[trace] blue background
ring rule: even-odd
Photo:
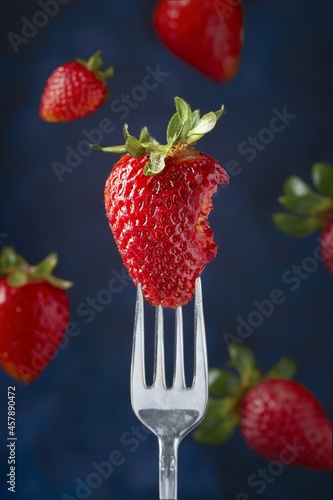
[[[274,289],[282,290],[286,298],[245,342],[255,350],[261,368],[268,369],[282,354],[296,359],[298,366],[297,379],[316,394],[332,419],[333,407],[331,394],[333,338],[332,331],[333,280],[320,262],[309,272],[304,271],[318,244],[316,235],[294,241],[279,233],[271,223],[271,214],[279,209],[277,201],[284,179],[293,172],[310,182],[310,166],[317,160],[333,162],[332,124],[332,9],[329,1],[291,0],[245,0],[245,41],[239,75],[227,85],[214,84],[167,53],[158,41],[149,21],[155,0],[70,1],[15,53],[7,37],[8,32],[21,33],[24,15],[30,20],[40,8],[36,1],[1,0],[1,42],[2,152],[0,194],[2,244],[11,244],[34,264],[53,249],[59,252],[58,275],[76,282],[70,293],[72,319],[81,333],[71,337],[42,375],[30,387],[16,383],[17,435],[17,499],[22,500],[60,500],[65,493],[74,497],[78,478],[85,482],[94,469],[93,463],[108,460],[111,452],[119,450],[122,462],[86,497],[95,500],[120,499],[152,499],[158,497],[157,442],[152,435],[129,436],[139,424],[130,408],[129,375],[135,296],[135,287],[127,281],[119,285],[120,291],[98,313],[82,315],[89,298],[103,297],[99,292],[106,288],[112,273],[124,270],[104,214],[103,186],[116,158],[92,151],[59,183],[51,163],[65,163],[66,145],[75,149],[84,138],[83,130],[97,129],[104,118],[111,119],[116,129],[103,136],[103,144],[121,144],[124,119],[110,106],[125,93],[129,95],[147,74],[146,65],[170,74],[134,108],[130,109],[126,120],[136,135],[144,124],[162,141],[167,121],[173,112],[173,96],[179,95],[204,112],[217,109],[224,102],[227,112],[214,131],[197,146],[226,166],[232,159],[238,162],[242,172],[231,177],[230,185],[214,197],[214,211],[209,218],[220,250],[217,257],[202,274],[210,366],[223,366],[228,358],[224,332],[236,334],[239,316],[245,319],[256,309],[252,302],[267,300]],[[250,499],[289,500],[325,498],[332,483],[331,474],[287,468],[260,494],[246,483],[250,475],[269,464],[246,448],[238,431],[227,444],[214,448],[202,446],[188,437],[180,447],[179,496],[182,500],[235,499],[240,492],[247,492]],[[54,67],[77,57],[85,58],[101,47],[106,61],[117,69],[110,84],[111,100],[90,117],[70,124],[50,124],[42,122],[37,114],[44,83]],[[269,125],[274,109],[283,110],[297,116],[252,159],[238,146]],[[5,451],[7,386],[14,382],[2,371],[0,375],[0,419],[1,449]],[[300,265],[308,278],[300,279],[295,292],[282,276],[295,265]],[[0,457],[1,498],[12,498],[5,481],[7,451]],[[188,358],[191,354],[192,305],[186,308]],[[152,311],[147,307],[148,322],[152,327]],[[151,338],[147,350],[151,355]]]

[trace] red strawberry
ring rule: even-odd
[[[269,460],[276,460],[293,465],[307,468],[325,470],[332,469],[332,427],[325,412],[313,394],[302,385],[296,382],[280,379],[274,379],[265,381],[249,391],[242,402],[241,417],[241,432],[248,446],[254,451]]]
[[[243,345],[236,344],[229,347],[231,358],[229,364],[237,369],[240,375],[240,379],[233,373],[223,369],[212,369],[209,374],[210,392],[211,396],[206,417],[194,435],[196,439],[207,444],[219,444],[229,438],[238,424],[240,425],[241,433],[247,445],[255,452],[268,460],[277,460],[283,464],[328,471],[332,466],[332,426],[325,412],[313,394],[299,383],[289,380],[295,374],[295,365],[293,361],[283,357],[269,372],[262,376],[256,364],[252,352]]]
[[[321,239],[321,251],[326,267],[331,274],[333,274],[333,217],[326,225],[322,232]]]
[[[212,208],[211,196],[217,189],[218,184],[228,183],[228,175],[216,161],[203,153],[194,151],[193,144],[207,132],[213,128],[222,111],[209,113],[200,118],[199,111],[192,112],[189,106],[181,98],[175,98],[177,111],[170,121],[167,134],[168,144],[164,146],[159,145],[149,134],[145,127],[142,132],[139,140],[129,134],[125,125],[126,145],[106,148],[93,147],[110,152],[128,152],[115,165],[106,183],[105,190],[105,203],[107,216],[120,253],[128,270],[136,285],[140,282],[145,298],[154,306],[174,307],[186,304],[194,294],[195,279],[201,274],[206,264],[215,257],[217,249],[207,218]]]
[[[242,7],[239,2],[227,0],[159,0],[156,5],[153,15],[153,24],[160,39],[169,50],[181,59],[213,80],[219,82],[223,82],[232,78],[238,72],[243,35],[243,24]]]
[[[100,107],[108,95],[106,80],[112,76],[114,72],[113,66],[104,71],[99,69],[104,63],[101,57],[101,51],[97,51],[87,62],[79,59],[75,62],[69,62],[57,68],[50,76],[45,86],[41,100],[39,113],[41,118],[46,121],[53,122],[69,122],[86,116],[92,113]]]
[[[3,368],[9,375],[24,383],[31,383],[46,366],[53,356],[65,332],[69,317],[69,301],[65,289],[69,287],[71,283],[55,278],[51,273],[57,262],[57,254],[51,254],[37,266],[31,266],[10,247],[5,247],[0,256],[0,274],[6,274],[7,277],[0,278],[0,361]]]

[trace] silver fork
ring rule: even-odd
[[[156,306],[154,374],[153,383],[149,388],[146,384],[144,350],[144,300],[140,285],[138,286],[137,295],[131,371],[131,401],[133,410],[141,422],[146,426],[157,436],[159,444],[159,499],[164,500],[177,499],[177,459],[179,443],[188,433],[196,427],[203,418],[206,412],[208,397],[208,374],[206,345],[201,283],[197,277],[195,289],[195,349],[194,378],[191,387],[186,387],[184,369],[183,332],[182,307],[177,307],[175,313],[175,364],[172,388],[167,388],[165,380],[163,306]]]

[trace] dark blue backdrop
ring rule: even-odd
[[[332,378],[332,278],[313,256],[318,244],[316,236],[294,241],[280,234],[271,223],[271,214],[278,209],[277,200],[284,178],[292,172],[310,181],[310,165],[317,160],[332,161],[332,66],[330,56],[332,10],[329,1],[291,0],[245,0],[245,42],[239,75],[227,85],[214,84],[170,56],[155,38],[149,18],[155,0],[63,1],[54,17],[35,15],[41,8],[36,0],[2,0],[1,24],[2,58],[1,72],[2,130],[3,138],[0,193],[1,216],[1,244],[12,244],[33,263],[55,248],[60,254],[59,276],[74,280],[76,285],[70,292],[72,320],[77,326],[48,368],[32,386],[17,385],[17,495],[18,500],[85,498],[96,500],[119,499],[152,499],[157,497],[157,444],[155,438],[142,433],[129,405],[129,374],[135,295],[135,287],[122,277],[123,267],[107,224],[103,204],[103,186],[115,158],[84,149],[85,134],[112,120],[115,129],[102,132],[104,144],[119,144],[125,118],[134,134],[146,123],[158,138],[163,139],[165,126],[173,111],[173,96],[178,95],[205,112],[225,104],[227,111],[214,132],[201,141],[200,148],[233,170],[230,185],[214,198],[214,211],[209,218],[220,250],[216,259],[204,272],[203,281],[210,366],[224,365],[228,355],[223,333],[236,333],[239,316],[246,320],[256,308],[253,302],[267,300],[274,289],[281,289],[286,299],[245,341],[256,351],[259,362],[265,370],[282,354],[298,360],[298,380],[307,385],[319,398],[332,418],[333,409],[330,385]],[[179,497],[184,500],[241,500],[243,491],[252,499],[287,500],[326,498],[331,474],[289,468],[280,472],[261,494],[246,481],[268,464],[248,450],[237,433],[226,445],[215,448],[204,447],[187,438],[181,446]],[[85,58],[101,47],[106,61],[115,65],[116,73],[110,85],[112,98],[93,116],[71,124],[50,124],[40,121],[37,111],[44,82],[55,67],[77,57]],[[1,498],[13,498],[5,482],[7,452],[5,447],[7,386],[14,382],[1,371],[0,376],[1,490]],[[53,168],[55,161],[64,164],[68,148],[82,148],[75,167],[59,182]],[[144,93],[136,88],[156,65],[164,73],[157,87]],[[21,36],[25,17],[41,25],[13,47],[6,34],[11,32]],[[266,132],[275,113],[284,110],[294,118],[285,119],[283,131]],[[102,293],[114,274],[118,291],[111,298]],[[191,344],[192,306],[186,308],[189,350]],[[131,105],[119,111],[122,94],[132,94]],[[257,150],[248,151],[249,136],[260,137]],[[82,488],[78,497],[74,489],[83,482],[91,484],[91,492]],[[104,476],[91,475],[104,460]],[[87,312],[90,299],[96,299],[96,311]],[[303,277],[294,280],[297,265]]]

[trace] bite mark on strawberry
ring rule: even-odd
[[[194,296],[195,280],[202,272],[207,263],[216,256],[217,246],[213,239],[213,234],[208,222],[208,215],[212,208],[212,196],[216,191],[219,184],[229,183],[229,178],[225,170],[212,158],[203,153],[194,150],[194,144],[215,126],[217,119],[222,115],[223,107],[215,113],[208,113],[201,117],[199,111],[193,111],[185,101],[177,97],[175,101],[177,111],[170,120],[167,131],[167,145],[161,145],[150,135],[146,127],[142,130],[139,140],[129,134],[127,124],[124,128],[125,146],[92,147],[107,152],[126,153],[114,166],[106,182],[104,197],[107,217],[121,256],[135,284],[141,283],[144,296],[153,306],[174,307],[184,305]]]

